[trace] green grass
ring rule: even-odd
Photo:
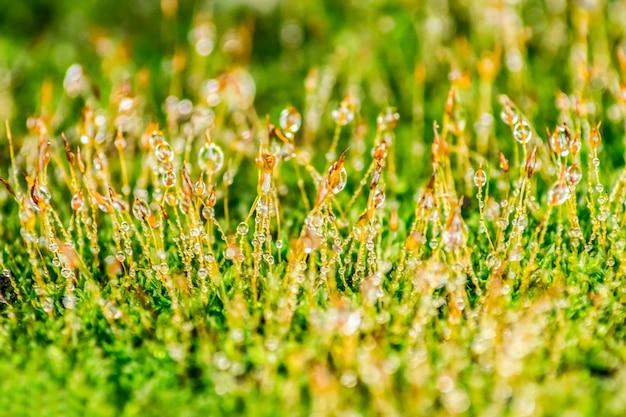
[[[626,265],[626,172],[624,168],[624,129],[626,117],[626,9],[621,2],[493,1],[385,1],[355,2],[154,2],[121,7],[105,2],[0,5],[0,18],[0,140],[0,372],[0,416],[116,416],[275,415],[348,416],[408,415],[531,416],[620,416],[626,414]]]

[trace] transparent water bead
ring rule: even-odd
[[[529,124],[526,120],[523,120],[517,123],[516,123],[513,131],[514,139],[521,144],[528,143],[532,138],[532,130]]]
[[[519,118],[518,114],[512,109],[510,107],[506,107],[501,111],[500,116],[501,120],[508,125],[514,125],[518,122]]]
[[[583,176],[582,172],[580,168],[577,164],[574,164],[567,169],[566,176],[567,181],[572,185],[577,185],[581,180]]]
[[[82,191],[77,192],[79,193],[74,194],[71,201],[71,206],[72,210],[77,211],[81,211],[85,209],[86,207],[84,196]]]
[[[379,208],[383,206],[386,197],[385,192],[383,189],[377,189],[374,195],[373,199],[373,203],[375,208]]]
[[[247,223],[243,222],[241,222],[237,227],[237,233],[242,236],[246,235],[249,231],[249,227]]]
[[[174,153],[171,147],[167,142],[163,141],[163,142],[157,144],[155,148],[155,154],[158,161],[164,163],[168,163],[174,158]]]
[[[478,170],[476,172],[474,176],[474,183],[476,187],[480,188],[484,187],[487,181],[487,177],[485,172],[482,167],[481,165]]]
[[[198,155],[198,163],[201,169],[206,170],[219,171],[222,167],[224,163],[224,154],[221,148],[217,145],[213,143],[210,143],[201,148]]]
[[[132,210],[134,215],[138,220],[142,220],[152,215],[150,208],[143,200],[137,198],[134,203],[133,208]]]
[[[281,111],[279,119],[279,124],[281,128],[287,132],[292,133],[296,133],[300,128],[302,123],[302,119],[300,114],[294,106],[288,106]]]
[[[36,210],[42,210],[40,205],[42,202],[47,205],[51,201],[51,197],[50,193],[45,186],[38,186],[35,184],[32,189],[30,195],[30,200]]]
[[[562,205],[570,196],[570,189],[564,181],[559,181],[553,185],[547,193],[548,203],[553,206]]]
[[[163,176],[162,178],[162,182],[165,187],[169,188],[174,186],[176,181],[176,175],[172,170],[168,170]]]
[[[75,309],[76,303],[76,296],[73,294],[68,294],[64,296],[63,296],[61,300],[62,304],[65,309],[71,310]]]
[[[400,117],[396,110],[392,107],[388,107],[379,114],[377,118],[377,122],[379,130],[381,131],[394,129]]]
[[[500,259],[494,254],[492,253],[487,256],[486,263],[486,265],[490,268],[498,269],[500,267],[501,263]]]
[[[348,124],[353,121],[354,117],[354,112],[351,107],[348,103],[343,101],[338,109],[333,110],[331,114],[333,119],[339,126],[343,126]]]
[[[214,217],[215,213],[213,208],[209,206],[204,206],[202,210],[202,214],[203,216],[206,220],[210,220],[214,219]]]
[[[563,156],[567,156],[569,153],[570,141],[569,137],[569,133],[566,127],[562,126],[557,129],[557,130],[552,136],[551,134],[549,141],[551,149],[558,155]]]
[[[157,131],[153,131],[149,139],[149,145],[156,150],[157,145],[161,144],[165,141],[163,136]]]
[[[342,191],[345,187],[347,182],[347,173],[346,169],[342,167],[339,173],[339,179],[335,185],[331,190],[333,194],[337,194]],[[332,171],[332,166],[331,169]]]

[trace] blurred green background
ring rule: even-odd
[[[258,0],[213,1],[170,0],[121,2],[113,1],[32,1],[0,3],[0,120],[9,119],[17,132],[26,130],[26,118],[34,114],[58,112],[53,128],[58,132],[75,121],[84,102],[63,95],[62,83],[67,69],[74,63],[82,65],[102,108],[106,108],[113,86],[125,79],[130,81],[136,94],[143,96],[147,113],[163,124],[165,98],[171,95],[200,102],[203,82],[233,68],[246,67],[255,83],[255,108],[258,115],[270,114],[274,120],[287,103],[304,108],[305,81],[313,68],[320,79],[327,73],[331,88],[328,104],[323,111],[328,137],[333,133],[330,112],[348,92],[358,99],[360,115],[372,126],[379,111],[388,104],[396,106],[402,118],[398,134],[408,150],[407,156],[423,156],[425,145],[431,142],[433,120],[441,120],[449,85],[459,83],[463,119],[472,135],[480,135],[480,129],[487,129],[492,146],[477,150],[496,155],[499,148],[512,149],[509,128],[497,120],[485,120],[485,113],[499,114],[498,94],[506,93],[520,106],[541,134],[559,122],[559,114],[555,106],[558,93],[580,95],[593,102],[593,120],[603,120],[603,130],[614,151],[609,162],[613,167],[623,165],[623,117],[617,105],[622,74],[618,71],[616,51],[625,44],[626,8],[624,1],[506,0],[394,0],[308,1]],[[493,80],[484,81],[480,71],[487,61],[494,68]],[[581,61],[586,63],[590,78],[584,88],[580,88]],[[203,53],[198,53],[197,31],[207,30]],[[399,167],[411,163],[399,156]]]

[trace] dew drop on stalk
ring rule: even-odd
[[[337,194],[342,191],[345,187],[347,182],[347,173],[346,169],[342,167],[339,173],[339,179],[332,189],[331,190],[333,194]]]
[[[501,263],[500,259],[494,254],[490,253],[487,257],[486,261],[486,265],[490,268],[498,269],[500,267]]]
[[[50,313],[53,309],[54,305],[54,301],[49,297],[48,297],[41,301],[41,305],[43,309],[46,313]]]
[[[382,189],[377,189],[375,192],[373,199],[374,207],[378,208],[382,207],[385,201],[385,191]]]
[[[482,167],[481,165],[478,170],[476,172],[474,176],[474,183],[476,187],[480,188],[484,187],[487,181],[487,177],[485,172]]]
[[[80,211],[85,209],[86,206],[82,190],[72,196],[71,205],[72,210],[76,211]]]
[[[245,222],[241,222],[237,227],[237,233],[242,236],[246,235],[248,233],[249,229],[249,227],[247,223]]]
[[[393,107],[388,107],[379,114],[377,118],[378,129],[381,131],[390,130],[394,129],[400,117],[399,115]]]
[[[517,112],[511,108],[507,106],[501,111],[500,116],[501,120],[508,125],[513,126],[511,125],[516,125],[519,119]]]
[[[279,120],[279,124],[282,129],[289,133],[295,133],[301,128],[302,119],[300,114],[295,107],[289,106],[281,111]]]
[[[210,220],[214,218],[214,210],[213,208],[208,206],[204,206],[202,210],[202,214],[203,216],[206,220]]]
[[[73,294],[67,294],[62,297],[61,301],[65,309],[72,310],[75,308],[76,304],[76,296]]]
[[[516,141],[521,144],[524,144],[528,142],[532,139],[532,131],[529,124],[526,120],[523,120],[517,123],[516,122],[514,129],[513,134]]]
[[[570,189],[564,181],[559,180],[551,187],[547,194],[548,203],[552,206],[562,205],[570,196]]]
[[[517,219],[516,225],[515,225],[520,232],[524,231],[528,225],[528,218],[526,214],[525,213],[521,213]]]
[[[155,146],[155,154],[158,161],[162,163],[168,163],[174,158],[174,153],[170,145],[167,142],[163,141]]]
[[[175,185],[176,179],[176,175],[170,168],[163,176],[162,181],[164,186],[168,188],[172,187]]]
[[[563,157],[569,155],[570,147],[569,132],[566,126],[560,126],[554,134],[550,136],[549,140],[550,148],[558,155]]]
[[[164,138],[159,132],[155,131],[153,131],[149,139],[149,143],[152,148],[156,149],[156,146],[162,143],[164,143]]]
[[[138,220],[142,220],[148,217],[152,214],[150,209],[146,203],[142,200],[138,198],[137,198],[134,203],[133,208],[132,210],[134,215]]]
[[[175,194],[171,191],[169,191],[166,195],[165,200],[167,204],[171,207],[176,207],[177,203],[178,205],[178,200]]]
[[[333,110],[331,114],[334,121],[340,126],[344,126],[348,124],[353,121],[354,117],[354,113],[347,101],[343,101],[338,109]]]
[[[217,144],[211,143],[202,147],[199,152],[198,157],[198,163],[201,169],[206,170],[218,171],[222,168],[224,161],[224,154],[221,148]]]
[[[512,262],[518,262],[522,260],[523,256],[523,250],[521,244],[516,244],[511,251],[510,255],[509,256],[509,261]]]
[[[194,187],[194,191],[197,196],[202,196],[205,194],[206,190],[206,185],[203,180],[199,180],[195,183]]]
[[[125,139],[123,137],[119,137],[115,139],[114,144],[116,148],[120,151],[124,150],[125,149],[127,144]]]
[[[581,180],[583,175],[581,170],[579,166],[576,164],[574,164],[567,169],[566,176],[567,181],[572,185],[577,185]]]

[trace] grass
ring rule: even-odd
[[[7,120],[1,133],[0,202],[0,415],[67,415],[120,416],[253,415],[374,416],[378,415],[617,416],[626,413],[626,310],[625,271],[626,173],[624,169],[624,122],[626,115],[626,10],[620,2],[563,4],[557,1],[485,2],[372,2],[367,6],[326,2],[162,3],[121,10],[98,2],[54,4],[47,19],[16,6],[5,10],[0,52],[0,116]]]

